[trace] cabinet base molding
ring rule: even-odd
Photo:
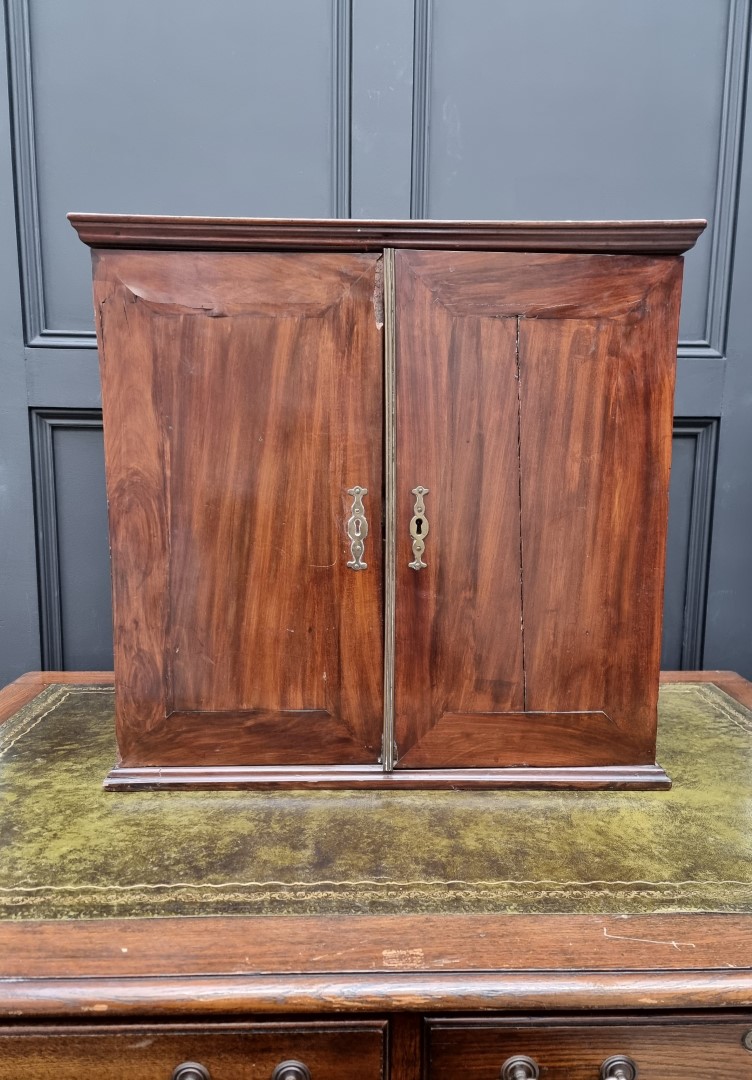
[[[262,788],[286,788],[413,789],[498,789],[522,787],[529,789],[577,788],[586,789],[639,789],[666,790],[671,787],[671,779],[657,763],[637,766],[620,765],[593,767],[532,767],[402,770],[386,772],[379,766],[290,766],[142,767],[114,766],[103,781],[105,790],[201,788],[205,789]]]

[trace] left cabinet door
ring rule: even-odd
[[[118,745],[122,765],[260,765],[370,763],[380,755],[383,707],[382,576],[382,302],[378,254],[95,251],[95,297],[101,361],[113,580]],[[368,491],[360,497],[368,527],[360,569],[354,569],[348,526],[357,487]]]

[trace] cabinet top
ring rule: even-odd
[[[94,248],[332,251],[364,252],[393,247],[427,249],[677,255],[690,249],[708,223],[704,220],[582,221],[496,221],[233,218],[69,213],[68,218],[83,242]]]

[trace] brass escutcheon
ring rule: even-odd
[[[351,515],[347,522],[346,529],[350,541],[351,559],[347,562],[347,566],[355,571],[367,569],[367,564],[363,559],[365,548],[365,540],[368,534],[368,525],[363,505],[362,499],[368,492],[367,488],[356,486],[347,490],[349,495],[353,496]]]
[[[412,489],[412,493],[416,496],[413,513],[413,517],[410,524],[410,533],[412,541],[413,560],[408,565],[416,571],[426,568],[427,564],[421,560],[425,550],[425,538],[429,531],[429,524],[425,514],[425,508],[423,496],[429,493],[429,489],[420,485]]]

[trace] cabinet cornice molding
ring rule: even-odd
[[[630,254],[682,254],[692,247],[707,223],[702,219],[626,221],[481,221],[302,219],[242,218],[120,215],[71,213],[67,216],[83,242],[94,248],[265,250],[364,252],[391,246],[418,249]]]

